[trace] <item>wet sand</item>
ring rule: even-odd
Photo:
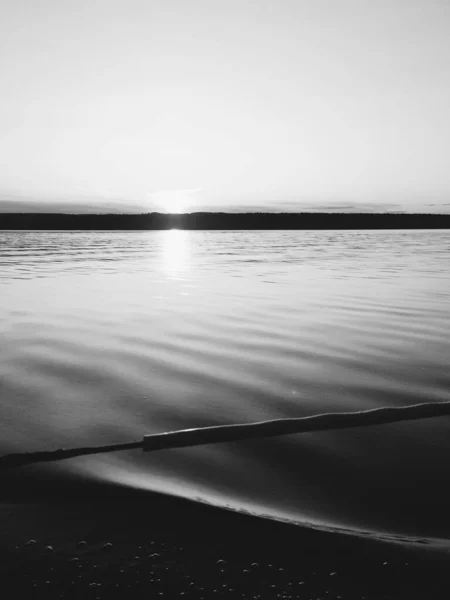
[[[1,542],[0,557],[2,588],[11,590],[9,598],[83,599],[156,598],[246,598],[353,599],[444,598],[450,591],[449,547],[433,548],[424,538],[408,545],[284,524],[157,494],[123,492],[72,499],[48,496],[37,501],[31,495],[27,504],[10,501],[0,506]]]

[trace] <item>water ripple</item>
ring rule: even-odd
[[[0,232],[0,391],[1,395],[0,448],[3,452],[128,441],[149,433],[178,428],[308,415],[329,410],[353,410],[449,399],[450,313],[449,231],[401,231],[171,232]],[[355,431],[331,432],[167,452],[150,457],[136,453],[78,459],[53,467],[63,481],[65,473],[73,472],[137,487],[156,489],[297,521],[410,535],[450,536],[448,473],[445,460],[450,450],[448,421],[434,420]]]

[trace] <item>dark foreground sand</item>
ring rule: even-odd
[[[36,598],[54,599],[217,598],[273,599],[286,598],[319,600],[346,599],[441,599],[450,597],[449,551],[428,549],[425,539],[412,546],[406,546],[286,525],[153,494],[98,497],[95,503],[91,497],[84,502],[77,498],[75,503],[57,498],[40,499],[41,504],[9,502],[0,506],[1,547],[0,564],[0,595],[4,600]]]

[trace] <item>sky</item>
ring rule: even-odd
[[[209,210],[450,212],[450,1],[444,0],[101,0],[0,0],[0,211],[59,210],[66,212],[186,212]]]

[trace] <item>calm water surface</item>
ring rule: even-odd
[[[157,232],[0,232],[0,449],[1,453],[139,440],[143,434],[182,428],[310,415],[326,411],[345,411],[450,399],[450,231],[380,231],[186,232],[176,230]],[[449,419],[443,418],[385,426],[175,450],[146,455],[138,451],[75,459],[49,467],[63,480],[68,474],[166,492],[299,522],[400,535],[450,537]]]

